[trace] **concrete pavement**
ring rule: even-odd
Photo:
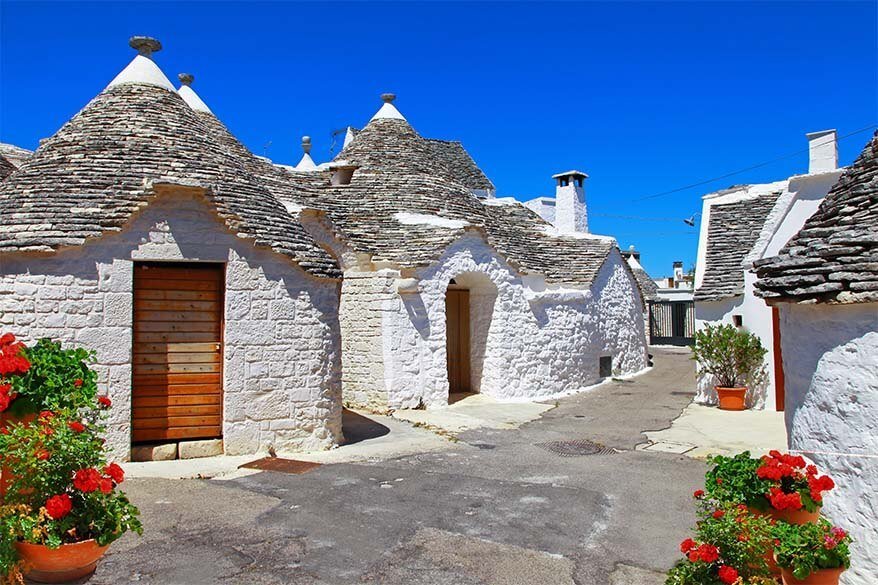
[[[444,448],[382,458],[380,454],[352,462],[328,464],[302,475],[265,472],[225,481],[133,479],[125,483],[131,498],[143,511],[146,534],[140,539],[129,534],[116,543],[89,583],[205,584],[216,583],[280,584],[489,585],[569,584],[593,585],[660,585],[663,572],[679,557],[678,546],[694,520],[690,494],[702,481],[704,464],[684,456],[633,450],[649,431],[668,427],[693,397],[693,367],[685,351],[656,349],[655,369],[637,379],[607,382],[593,391],[559,400],[557,406],[518,428],[460,428],[455,443],[437,435]],[[553,441],[593,441],[597,455],[563,456],[552,450]],[[370,441],[388,440],[397,421],[374,422],[391,430],[382,436],[368,431],[372,423],[358,420],[364,450]]]

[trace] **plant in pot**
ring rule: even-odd
[[[767,544],[771,537],[771,525],[768,518],[752,514],[744,505],[724,505],[717,507],[702,499],[699,511],[699,520],[696,525],[696,539],[688,538],[679,545],[685,558],[677,563],[667,575],[666,585],[758,585],[774,583],[765,554]]]
[[[774,535],[776,539],[775,555],[777,564],[782,568],[783,585],[837,585],[842,572],[850,567],[850,550],[851,538],[844,529],[835,526],[823,517],[816,522],[796,525],[779,521],[774,528]]]
[[[785,454],[773,449],[768,455],[755,459],[746,451],[732,457],[716,456],[709,459],[710,468],[705,476],[705,496],[715,502],[744,504],[752,510],[789,523],[802,523],[815,521],[819,516],[819,510],[822,505],[824,493],[834,488],[834,481],[827,475],[819,475],[817,467],[808,464],[801,456]]]
[[[31,348],[16,340],[13,334],[7,333],[0,337],[0,429],[14,422],[31,422],[40,411],[56,411],[94,407],[97,397],[97,374],[89,367],[95,360],[95,353],[82,348],[62,348],[61,344],[47,339],[40,339]],[[0,501],[11,478],[11,472],[5,464],[0,469]]]
[[[708,326],[695,333],[695,341],[692,351],[694,360],[698,363],[700,374],[711,376],[714,381],[720,408],[726,410],[745,410],[747,389],[760,384],[765,377],[764,357],[767,351],[762,345],[758,337],[753,334],[731,325]]]
[[[10,420],[0,430],[0,451],[3,455],[5,494],[4,505],[0,507],[0,582],[21,582],[21,572],[34,581],[50,583],[66,582],[91,573],[111,542],[130,530],[140,533],[139,512],[117,487],[125,479],[121,467],[107,461],[102,435],[105,431],[104,420],[111,405],[109,398],[96,396],[96,374],[87,367],[92,354],[84,350],[62,350],[59,345],[43,339],[32,348],[18,349],[15,355],[26,357],[30,367],[25,371],[6,377],[6,383],[15,391],[6,393],[8,410],[17,406],[25,416],[36,404],[44,408],[39,413]]]

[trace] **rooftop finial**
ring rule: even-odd
[[[179,80],[183,86],[190,86],[194,81],[194,75],[190,73],[181,73],[177,75]]]
[[[303,136],[302,139],[301,145],[303,150],[305,154],[309,154],[311,150],[312,145],[310,136]]]
[[[393,93],[384,93],[380,95],[382,100],[385,103],[391,104],[396,98],[396,95]]]
[[[162,47],[161,43],[155,38],[144,36],[132,36],[129,40],[129,45],[133,48],[138,51],[139,54],[145,57],[150,57],[152,53],[160,51]]]

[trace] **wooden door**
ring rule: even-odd
[[[138,263],[134,267],[134,317],[132,411],[132,438],[135,443],[155,441],[218,438],[222,436],[222,354],[224,266],[216,264]]]
[[[460,289],[448,289],[446,295],[447,355],[447,367],[450,393],[469,392],[471,388],[470,377],[470,314],[469,291]]]

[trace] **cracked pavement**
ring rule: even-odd
[[[592,391],[565,398],[538,419],[512,430],[482,429],[463,432],[447,449],[383,460],[325,465],[302,475],[265,472],[228,481],[133,479],[125,483],[130,497],[142,509],[145,536],[127,535],[115,544],[88,583],[205,584],[221,583],[335,585],[362,583],[392,585],[657,585],[664,582],[663,574],[679,557],[678,546],[695,519],[690,495],[703,479],[704,463],[680,455],[633,450],[646,440],[642,432],[666,428],[694,395],[694,371],[688,350],[653,348],[655,368],[630,380],[615,380]],[[617,452],[563,458],[536,444],[573,438],[599,442]]]

